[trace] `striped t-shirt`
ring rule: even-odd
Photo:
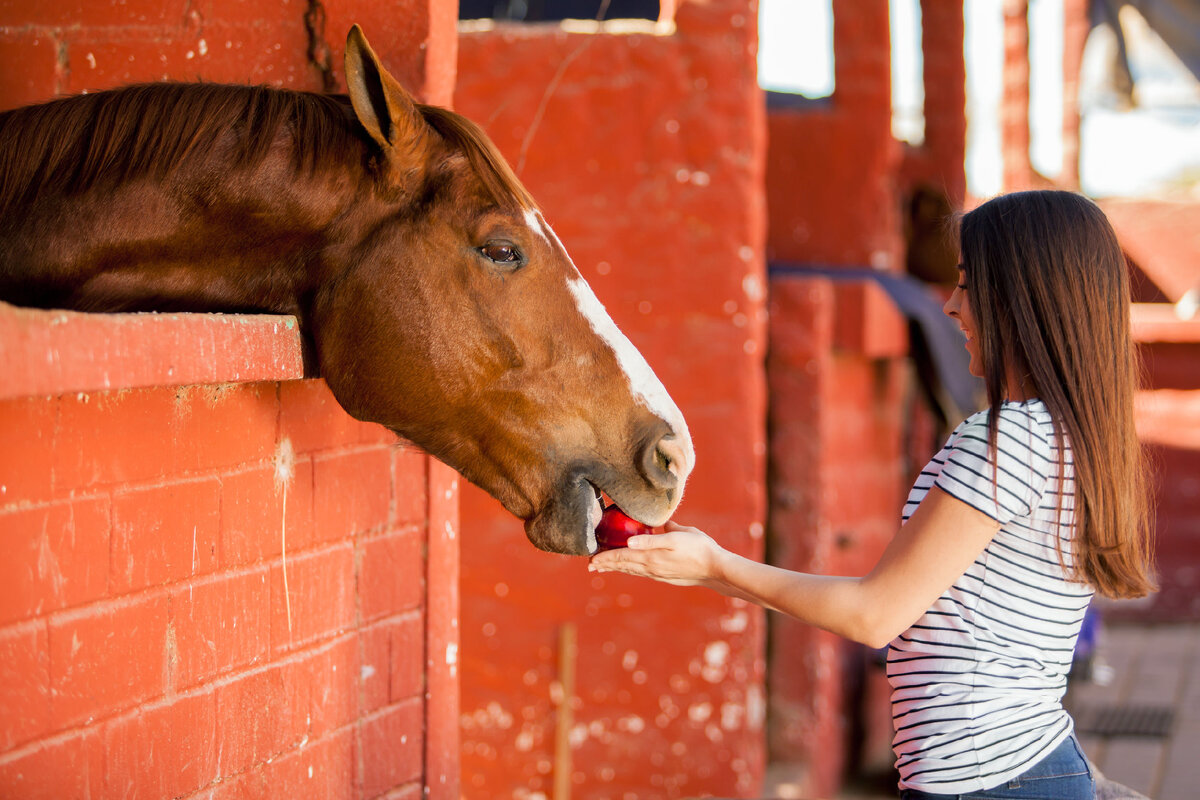
[[[1061,564],[1072,565],[1070,531],[1074,494],[1070,452],[1066,452],[1061,524],[1059,520],[1059,450],[1050,415],[1040,399],[1000,407],[995,458],[987,443],[988,411],[979,412],[963,422],[921,473],[909,495],[902,517],[906,522],[933,485],[1000,522],[1002,527],[972,565],[919,620],[890,644],[887,660],[895,735],[893,745],[901,787],[946,795],[990,789],[1020,775],[1056,747],[1072,730],[1073,722],[1061,705],[1073,650],[1092,591],[1088,585],[1068,580]]]

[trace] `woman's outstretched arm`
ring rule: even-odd
[[[665,534],[632,537],[628,548],[606,551],[592,557],[589,570],[612,571],[651,578],[676,585],[699,585],[764,606],[871,647],[882,647],[910,626],[967,570],[999,529],[999,522],[934,486],[886,548],[874,568],[864,577],[834,577],[795,572],[757,562],[723,549],[700,530],[668,523]]]

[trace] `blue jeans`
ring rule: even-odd
[[[914,789],[901,789],[900,800],[1093,800],[1095,793],[1095,783],[1091,768],[1083,754],[1073,733],[1039,762],[1017,777],[990,789],[951,795],[929,793]]]

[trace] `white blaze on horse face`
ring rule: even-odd
[[[567,279],[568,287],[578,307],[594,331],[613,351],[620,367],[627,377],[633,397],[668,424],[684,450],[685,463],[678,467],[680,480],[686,480],[694,464],[694,448],[688,429],[682,414],[640,352],[618,328],[583,277],[574,269],[574,276]],[[526,210],[525,217],[530,229],[557,247],[574,267],[569,255],[553,230],[536,210]]]
[[[633,395],[651,411],[668,423],[685,450],[686,462],[679,477],[686,478],[694,463],[694,452],[690,436],[684,418],[662,384],[638,350],[615,324],[586,281],[580,276],[568,280],[568,287],[582,313],[588,320],[592,328],[613,350],[621,368],[628,378]]]
[[[525,220],[529,228],[544,240],[549,242],[550,240],[545,231],[549,228],[542,219],[540,213],[532,209],[526,209],[524,215]],[[556,242],[558,237],[555,237]],[[560,248],[562,243],[559,243]]]

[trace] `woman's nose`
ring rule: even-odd
[[[958,299],[959,291],[956,287],[943,306],[943,312],[950,317],[955,317],[958,311]]]

